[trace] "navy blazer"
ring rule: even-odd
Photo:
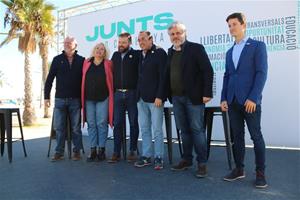
[[[150,103],[154,103],[155,98],[159,98],[164,101],[166,99],[165,90],[165,78],[166,72],[165,68],[167,56],[166,52],[161,48],[153,45],[151,49],[147,51],[145,58],[143,56],[141,50],[140,54],[139,67],[139,72],[137,88],[137,99],[142,98],[146,102]]]
[[[182,45],[182,51],[183,53],[181,59],[182,74],[182,78],[184,90],[185,95],[189,98],[194,105],[198,105],[203,104],[203,97],[213,97],[212,91],[213,77],[213,69],[207,54],[202,44],[200,44],[187,41]],[[167,90],[169,99],[172,104],[172,98],[170,83],[170,65],[174,50],[173,46],[168,50],[167,71]]]
[[[73,61],[71,65],[69,63],[64,51],[62,53],[54,57],[50,67],[49,73],[46,80],[44,88],[44,99],[50,99],[50,94],[54,78],[56,78],[56,85],[55,98],[81,98],[81,87],[82,73],[82,69],[83,63],[85,58],[77,54],[77,51],[75,51]]]
[[[114,85],[114,89],[136,89],[137,85],[138,73],[138,68],[140,52],[139,50],[135,50],[131,47],[128,52],[126,54],[122,60],[122,58],[121,53],[118,51],[114,52],[114,53],[111,59],[113,63],[113,69]]]
[[[239,59],[238,64],[236,70],[232,58],[233,46],[228,50],[226,54],[226,58],[225,71],[223,81],[223,85],[221,97],[221,101],[226,101],[230,105],[235,97],[239,104],[244,105],[245,101],[248,99],[254,102],[258,105],[261,104],[262,97],[262,93],[267,77],[267,71],[268,67],[266,46],[264,42],[254,40],[249,38],[246,43],[242,51]]]

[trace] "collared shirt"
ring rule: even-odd
[[[235,43],[234,45],[232,55],[232,59],[236,70],[240,56],[243,49],[246,44],[247,41],[249,37],[244,37],[239,43]]]
[[[146,51],[142,50],[142,63],[144,63],[146,57],[148,52],[151,51],[152,51],[152,54],[153,52],[152,48],[153,50],[153,47],[155,47],[153,43],[152,46],[149,48],[151,49],[149,49],[145,52]]]

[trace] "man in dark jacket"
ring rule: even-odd
[[[115,163],[120,160],[121,142],[122,140],[123,132],[126,132],[124,125],[126,113],[126,109],[128,113],[129,122],[130,126],[130,153],[127,158],[128,162],[132,162],[136,160],[136,155],[138,135],[139,135],[138,118],[137,103],[136,90],[138,75],[139,53],[141,52],[132,48],[131,49],[132,38],[129,33],[123,33],[119,35],[118,42],[118,51],[114,52],[112,59],[113,64],[114,88],[115,91],[114,96],[114,152],[111,159],[107,162],[111,163]]]
[[[74,146],[72,160],[81,160],[80,151],[82,148],[82,136],[80,124],[81,114],[81,105],[80,101],[81,91],[82,67],[84,61],[84,57],[78,55],[76,49],[77,45],[76,40],[72,37],[67,37],[64,41],[64,49],[63,53],[55,57],[52,62],[48,76],[46,80],[44,92],[45,105],[50,107],[50,94],[54,78],[56,78],[56,85],[55,102],[53,122],[54,129],[56,133],[56,138],[57,144],[53,158],[52,156],[52,161],[56,161],[64,159],[64,146],[66,130],[67,116],[69,117],[72,134],[72,138]]]
[[[198,168],[196,175],[199,178],[207,176],[207,171],[206,166],[207,158],[206,137],[204,119],[205,104],[211,100],[212,96],[213,70],[208,57],[204,48],[201,44],[193,43],[186,40],[186,29],[184,24],[177,22],[173,22],[168,29],[168,33],[173,46],[168,50],[167,73],[168,76],[167,81],[170,100],[173,104],[174,113],[176,125],[180,132],[182,137],[183,147],[183,158],[178,165],[172,167],[172,170],[177,171],[184,170],[192,166],[193,161],[193,157],[192,153],[194,148],[197,156]]]
[[[158,170],[163,168],[163,150],[164,146],[162,126],[163,120],[163,103],[165,99],[165,74],[166,52],[162,49],[153,44],[153,38],[149,31],[143,31],[139,33],[138,40],[140,46],[142,50],[139,63],[139,71],[137,91],[139,101],[138,102],[138,118],[143,141],[142,146],[143,151],[139,161],[135,163],[135,167],[143,167],[151,164],[152,148],[152,131],[154,136],[154,168]]]

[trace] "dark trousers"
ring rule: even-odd
[[[238,103],[235,101],[229,105],[229,113],[231,129],[233,136],[233,143],[234,141],[233,150],[235,162],[237,168],[244,168],[245,144],[245,131],[244,122],[246,121],[247,126],[250,133],[251,138],[254,144],[255,160],[256,165],[256,169],[264,172],[265,166],[265,143],[262,135],[261,128],[261,106],[259,105],[256,106],[256,111],[253,113],[247,113],[245,110],[245,106]]]
[[[120,155],[121,148],[122,136],[123,131],[126,131],[124,125],[124,123],[126,115],[126,109],[128,113],[128,114],[130,129],[130,151],[136,151],[137,149],[137,142],[139,134],[138,117],[137,105],[136,94],[136,90],[131,90],[124,92],[116,91],[114,95],[114,132],[113,130],[114,138],[114,153],[118,155]]]
[[[188,161],[192,163],[193,161],[193,147],[197,155],[197,158],[198,164],[205,164],[207,161],[207,142],[205,130],[204,119],[204,114],[205,106],[204,104],[200,105],[193,105],[189,98],[185,96],[173,96],[172,98],[173,102],[173,106],[176,125],[181,132],[183,148],[183,159]]]

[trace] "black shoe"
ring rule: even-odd
[[[180,163],[176,165],[171,168],[172,171],[181,171],[185,170],[189,168],[193,165],[192,162],[190,162],[186,160],[182,160],[179,162]]]
[[[198,169],[196,173],[196,177],[199,178],[203,178],[207,176],[207,168],[205,164],[198,164]]]
[[[97,159],[97,153],[96,148],[91,148],[91,152],[87,159],[87,162],[93,162],[97,161],[98,157]]]
[[[142,167],[146,166],[151,165],[151,157],[147,157],[149,158],[143,156],[141,157],[140,158],[137,162],[135,162],[134,166],[137,167],[141,168]]]
[[[98,155],[97,156],[99,161],[102,161],[106,159],[105,150],[105,148],[101,147],[103,148],[99,148],[98,151]]]
[[[233,181],[238,179],[245,178],[245,174],[243,169],[235,168],[236,169],[232,170],[232,172],[227,175],[223,178],[223,180],[228,181]]]
[[[257,170],[256,173],[255,187],[258,188],[266,188],[268,186],[265,178],[264,172]]]

